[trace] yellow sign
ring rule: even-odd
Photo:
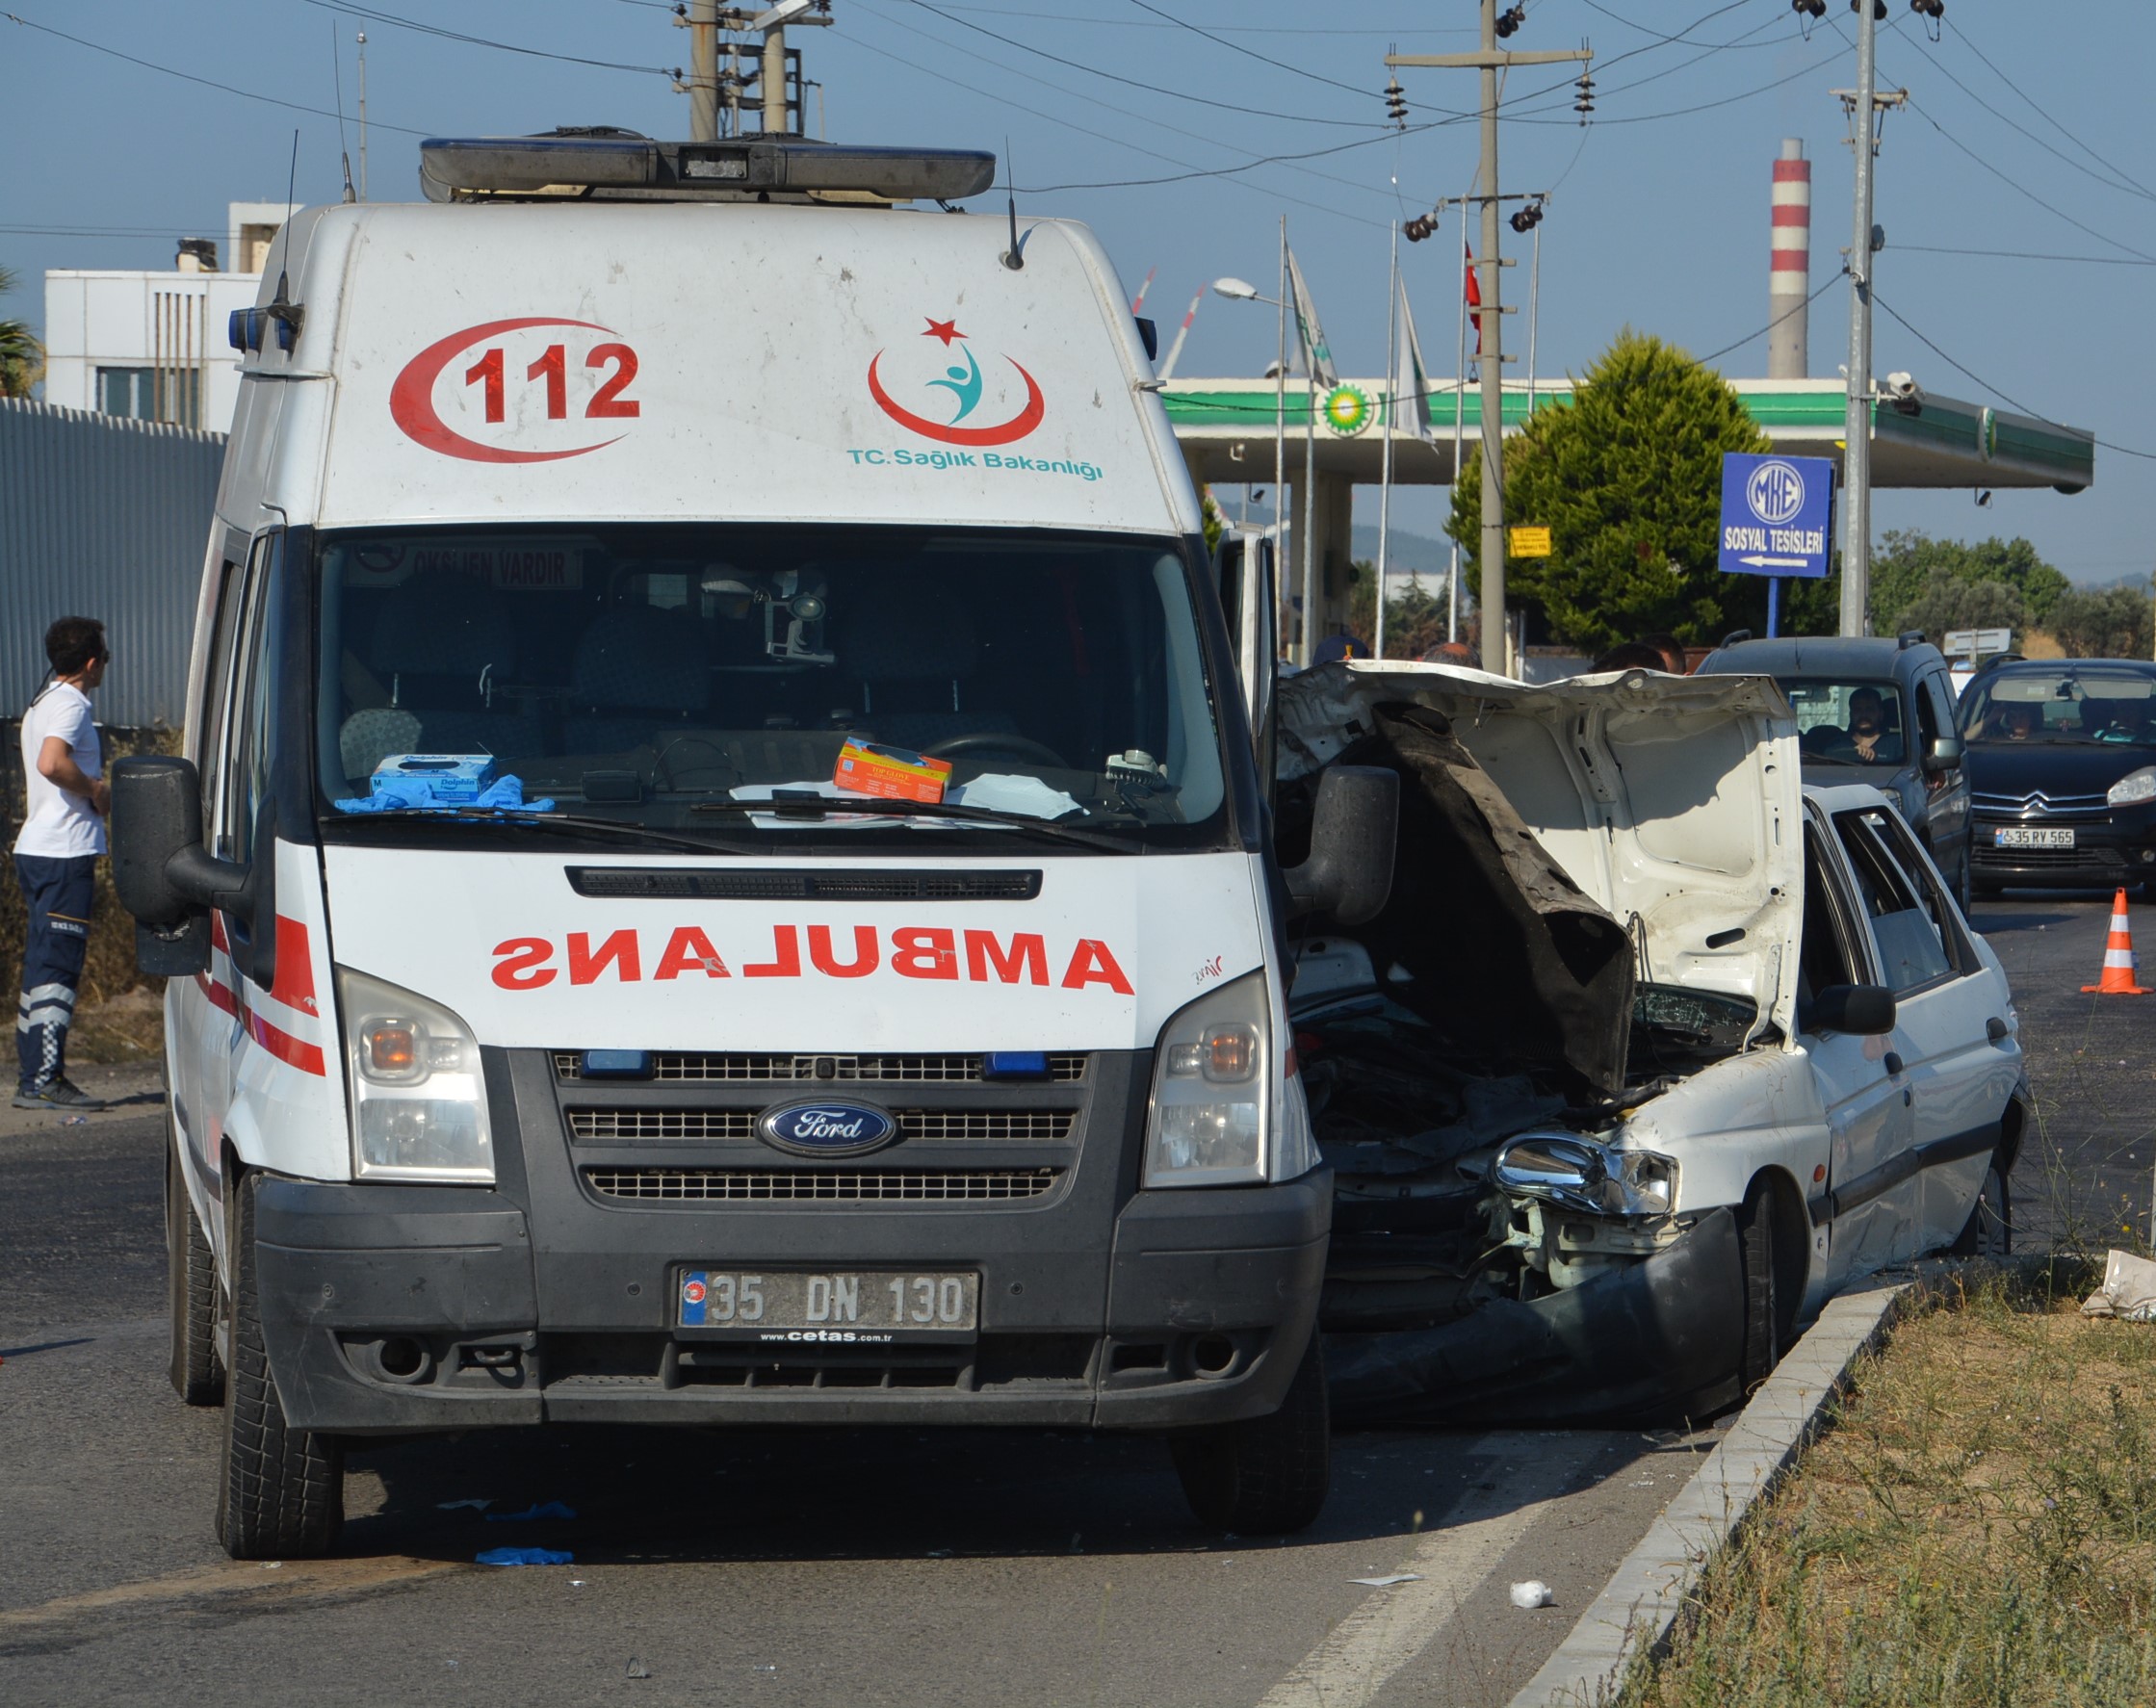
[[[1508,530],[1509,540],[1508,549],[1511,556],[1521,557],[1548,557],[1551,554],[1551,532],[1547,526],[1512,526]]]

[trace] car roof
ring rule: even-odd
[[[2074,659],[2018,660],[1996,664],[1982,673],[1987,676],[2049,676],[2085,670],[2117,671],[2156,676],[2156,660],[2109,658],[2081,658]]]
[[[1894,637],[1805,637],[1744,640],[1719,648],[1701,663],[1698,673],[1827,676],[1905,681],[1923,666],[1945,662],[1941,654],[1927,641],[1905,643]]]

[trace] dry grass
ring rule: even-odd
[[[1862,1364],[1832,1426],[1787,1483],[1755,1512],[1742,1541],[1708,1572],[1698,1616],[1664,1661],[1636,1668],[1620,1700],[1636,1708],[1942,1704],[2104,1705],[2156,1702],[2156,1326],[2081,1319],[2075,1301],[2097,1279],[2063,1265],[2018,1280],[1997,1275],[1952,1284]]]

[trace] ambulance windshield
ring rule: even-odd
[[[333,818],[419,775],[450,800],[513,774],[526,799],[552,798],[558,813],[666,833],[850,830],[903,834],[892,818],[835,810],[866,794],[1031,819],[1185,845],[1213,839],[1223,818],[1224,767],[1184,556],[1172,541],[1004,531],[808,526],[646,524],[606,528],[381,530],[327,533],[321,538],[321,683],[317,769]],[[750,809],[776,796],[788,822]],[[950,811],[941,828],[976,841]],[[800,804],[816,795],[835,801],[821,815]]]

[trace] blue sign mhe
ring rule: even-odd
[[[1830,558],[1834,463],[1829,458],[1727,453],[1724,458],[1719,563],[1722,572],[1780,577],[1820,578],[1827,573]]]

